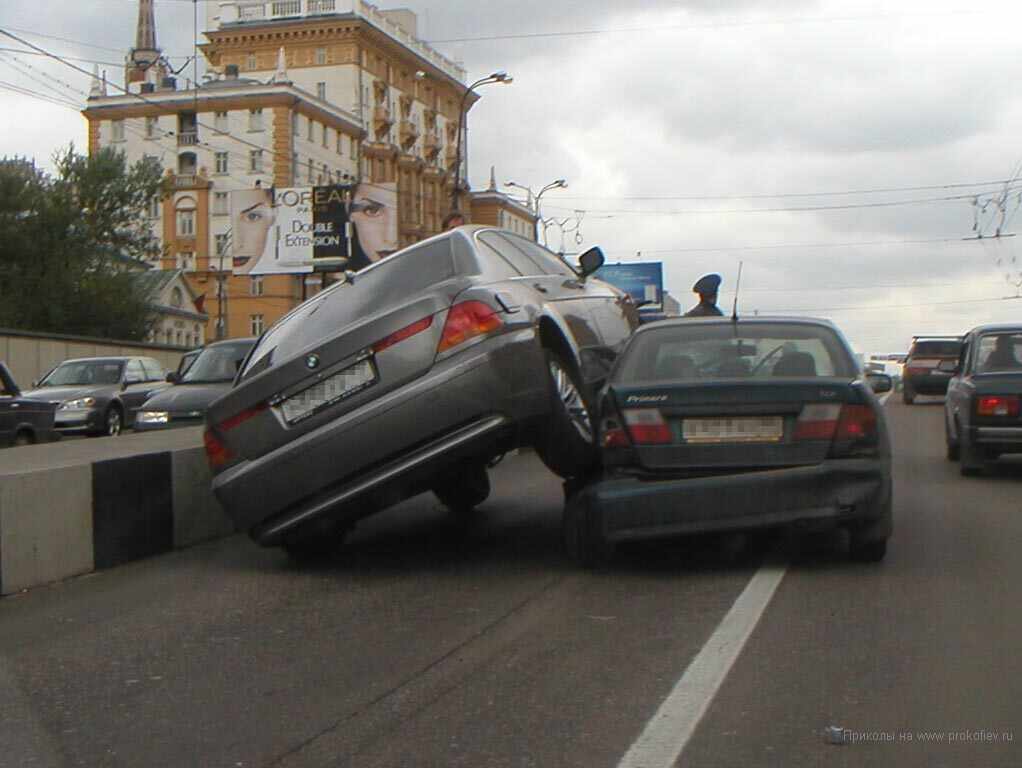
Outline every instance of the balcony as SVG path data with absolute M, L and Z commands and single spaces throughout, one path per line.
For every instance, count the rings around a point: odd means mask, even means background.
M 399 142 L 404 150 L 407 152 L 419 137 L 419 130 L 416 124 L 410 120 L 405 119 L 400 121 L 399 128 Z
M 433 159 L 437 157 L 442 146 L 439 134 L 435 132 L 428 131 L 425 136 L 423 145 L 425 154 L 428 158 Z
M 178 134 L 177 139 L 178 146 L 196 146 L 198 143 L 198 138 L 197 131 L 184 131 Z
M 308 14 L 317 14 L 332 13 L 336 12 L 336 0 L 308 0 L 307 10 Z
M 376 105 L 373 110 L 373 121 L 377 131 L 385 130 L 393 124 L 393 118 L 390 108 L 386 105 Z
M 302 14 L 302 5 L 301 0 L 275 0 L 271 4 L 271 15 L 275 18 L 283 17 L 298 16 Z

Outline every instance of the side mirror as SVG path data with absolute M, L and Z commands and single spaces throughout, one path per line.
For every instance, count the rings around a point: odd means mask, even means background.
M 877 394 L 881 394 L 889 392 L 893 389 L 893 380 L 889 375 L 878 373 L 868 373 L 866 378 L 873 392 Z
M 954 360 L 943 360 L 938 363 L 937 369 L 940 371 L 954 374 L 959 372 L 958 362 Z
M 587 277 L 597 271 L 604 263 L 605 259 L 601 249 L 594 246 L 586 251 L 580 256 L 579 261 L 581 272 L 583 278 Z
M 172 384 L 177 384 L 181 380 L 177 372 L 169 372 L 166 376 L 166 381 Z

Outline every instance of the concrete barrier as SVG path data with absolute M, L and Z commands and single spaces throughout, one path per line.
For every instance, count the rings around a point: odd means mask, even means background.
M 233 527 L 210 490 L 210 475 L 202 446 L 201 427 L 90 440 L 62 442 L 0 451 L 0 594 L 4 595 L 234 533 Z

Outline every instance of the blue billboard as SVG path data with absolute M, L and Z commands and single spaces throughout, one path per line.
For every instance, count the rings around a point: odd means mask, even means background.
M 658 307 L 662 304 L 663 288 L 663 275 L 662 262 L 634 262 L 625 264 L 613 264 L 605 265 L 595 272 L 595 277 L 608 283 L 629 294 L 636 304 L 649 303 L 649 305 Z

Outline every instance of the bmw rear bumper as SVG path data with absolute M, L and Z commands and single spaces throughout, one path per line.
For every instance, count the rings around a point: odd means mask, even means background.
M 840 526 L 871 527 L 870 536 L 887 537 L 891 534 L 891 484 L 889 466 L 881 459 L 827 460 L 821 465 L 740 474 L 673 480 L 646 480 L 628 477 L 608 478 L 589 486 L 572 502 L 588 505 L 606 539 L 612 541 L 640 540 L 706 532 L 756 529 L 792 525 L 826 528 Z
M 457 461 L 476 456 L 484 460 L 521 442 L 520 427 L 542 415 L 547 407 L 545 369 L 542 354 L 533 330 L 497 336 L 436 365 L 427 374 L 264 455 L 232 466 L 213 478 L 213 491 L 238 528 L 246 531 L 262 545 L 276 545 L 289 530 L 324 515 L 357 518 L 428 488 L 428 479 Z M 536 389 L 523 392 L 508 383 L 513 380 L 538 382 Z

